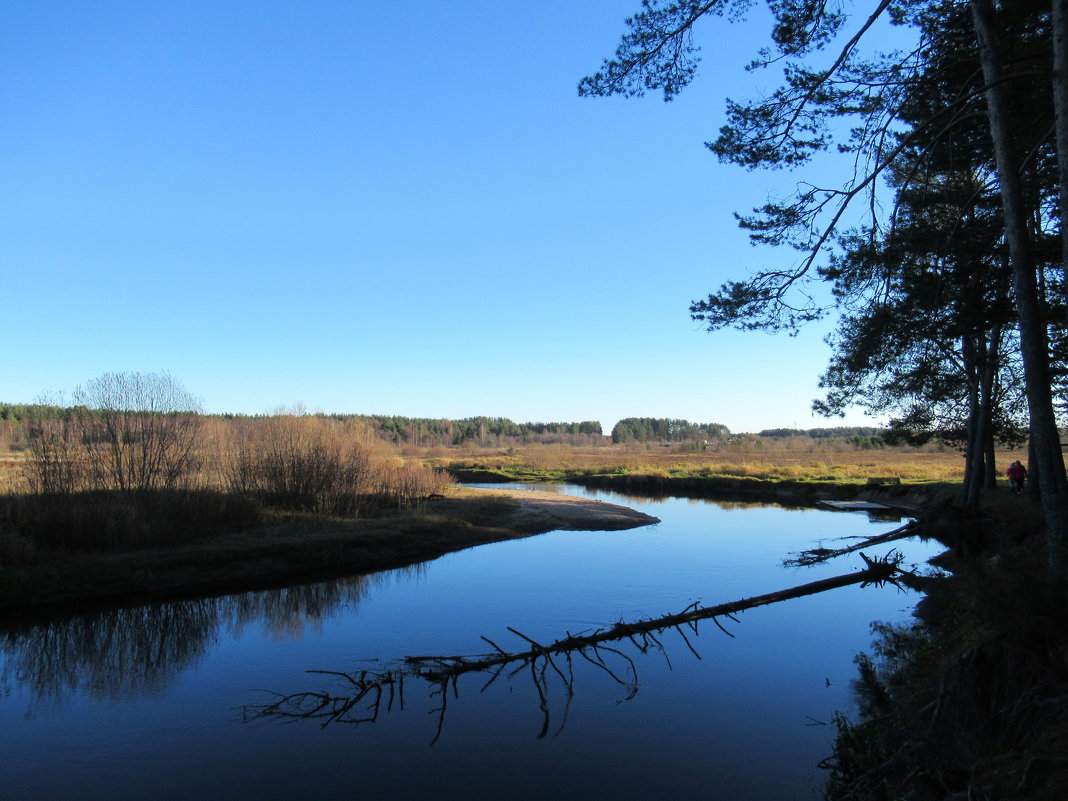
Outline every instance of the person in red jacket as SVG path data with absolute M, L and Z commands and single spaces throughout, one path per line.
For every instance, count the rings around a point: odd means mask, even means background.
M 1025 481 L 1027 477 L 1027 470 L 1021 462 L 1017 460 L 1010 465 L 1006 472 L 1010 482 L 1010 487 L 1012 491 L 1019 494 L 1023 492 Z

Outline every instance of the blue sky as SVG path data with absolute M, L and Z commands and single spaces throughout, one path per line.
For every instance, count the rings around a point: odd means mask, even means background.
M 785 173 L 752 173 L 720 163 L 703 147 L 723 122 L 724 96 L 745 97 L 775 85 L 774 74 L 747 74 L 742 67 L 765 42 L 765 25 L 707 24 L 700 36 L 706 56 L 699 80 L 670 105 L 653 95 L 640 99 L 579 99 L 576 82 L 612 53 L 636 0 L 307 1 L 6 0 L 0 7 L 0 279 L 2 283 L 0 401 L 26 402 L 112 371 L 170 371 L 213 412 L 262 412 L 299 402 L 310 410 L 436 417 L 503 416 L 518 421 L 600 420 L 607 430 L 622 416 L 654 416 L 723 423 L 736 431 L 840 424 L 811 415 L 817 378 L 827 359 L 826 326 L 790 337 L 738 332 L 705 333 L 688 315 L 688 305 L 730 279 L 789 256 L 753 249 L 733 218 L 797 179 Z M 844 422 L 871 424 L 859 411 Z

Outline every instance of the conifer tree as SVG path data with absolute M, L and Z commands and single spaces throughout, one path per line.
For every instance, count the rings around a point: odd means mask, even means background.
M 1041 253 L 1043 231 L 1054 219 L 1063 245 L 1058 286 L 1068 286 L 1068 228 L 1061 198 L 1068 185 L 1068 0 L 880 0 L 848 30 L 851 20 L 841 5 L 818 0 L 768 0 L 774 18 L 773 47 L 758 55 L 753 67 L 783 64 L 783 83 L 769 95 L 754 102 L 728 102 L 727 123 L 709 147 L 721 160 L 748 168 L 805 167 L 814 154 L 836 148 L 853 163 L 852 177 L 836 187 L 806 181 L 787 201 L 771 201 L 740 221 L 755 243 L 790 246 L 801 254 L 797 262 L 758 270 L 746 279 L 729 281 L 690 309 L 711 330 L 729 326 L 750 330 L 791 331 L 828 313 L 836 304 L 851 303 L 852 322 L 866 324 L 881 314 L 897 317 L 910 314 L 904 305 L 880 304 L 877 290 L 895 279 L 869 270 L 869 259 L 842 260 L 842 252 L 882 249 L 895 221 L 878 202 L 889 177 L 891 209 L 915 187 L 908 171 L 954 129 L 966 126 L 973 135 L 955 146 L 983 185 L 983 194 L 1001 200 L 994 223 L 1005 261 L 993 254 L 977 264 L 982 272 L 1010 277 L 1027 402 L 1034 471 L 1038 476 L 1049 535 L 1050 580 L 1064 582 L 1068 573 L 1068 488 L 1054 410 L 1049 325 L 1055 325 L 1054 338 L 1063 338 L 1066 314 L 1051 316 L 1052 297 Z M 693 37 L 694 24 L 708 16 L 743 17 L 751 4 L 745 0 L 642 0 L 642 10 L 630 18 L 616 55 L 578 85 L 580 94 L 637 96 L 654 89 L 670 100 L 696 76 L 699 52 Z M 882 17 L 917 31 L 917 46 L 907 52 L 859 57 L 861 43 Z M 985 335 L 983 371 L 1002 349 L 993 316 Z M 837 289 L 829 306 L 811 287 L 829 281 Z M 813 66 L 810 55 L 831 48 L 830 66 Z M 977 338 L 961 342 L 961 354 L 970 349 L 978 367 Z M 868 210 L 866 223 L 849 222 L 858 207 Z M 985 122 L 986 138 L 974 131 L 976 119 Z M 960 303 L 961 322 L 976 308 Z M 959 70 L 961 61 L 977 63 L 979 69 Z

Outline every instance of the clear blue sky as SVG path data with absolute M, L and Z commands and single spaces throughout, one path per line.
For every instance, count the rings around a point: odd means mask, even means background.
M 310 410 L 436 417 L 503 416 L 518 421 L 600 420 L 607 430 L 622 416 L 654 416 L 723 423 L 736 431 L 838 424 L 811 415 L 817 377 L 828 359 L 823 327 L 792 338 L 754 333 L 704 333 L 687 307 L 726 280 L 784 257 L 753 249 L 732 218 L 796 179 L 720 165 L 703 145 L 722 125 L 724 96 L 746 97 L 775 83 L 775 75 L 747 75 L 742 67 L 766 40 L 766 26 L 715 24 L 703 28 L 704 63 L 699 80 L 676 101 L 577 98 L 576 83 L 611 53 L 637 0 L 278 1 L 262 0 L 8 0 L 0 6 L 0 334 L 0 401 L 27 402 L 111 371 L 170 371 L 212 411 L 261 412 L 300 402 Z M 871 423 L 858 413 L 847 423 Z

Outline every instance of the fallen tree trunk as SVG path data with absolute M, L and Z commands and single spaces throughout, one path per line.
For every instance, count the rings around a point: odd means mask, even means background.
M 482 638 L 496 649 L 498 653 L 481 656 L 408 656 L 404 661 L 415 669 L 411 671 L 431 681 L 451 679 L 469 672 L 486 670 L 518 661 L 531 661 L 540 657 L 549 657 L 599 646 L 606 643 L 660 632 L 705 620 L 726 617 L 741 611 L 856 584 L 892 582 L 898 570 L 898 561 L 892 558 L 872 560 L 861 553 L 866 565 L 864 570 L 811 582 L 791 588 L 703 608 L 696 604 L 676 614 L 632 622 L 620 622 L 607 629 L 596 631 L 590 634 L 571 635 L 547 645 L 542 645 L 509 626 L 510 631 L 530 643 L 531 649 L 508 653 L 486 637 Z
M 440 699 L 438 727 L 434 740 L 441 734 L 450 687 L 455 695 L 458 678 L 468 673 L 491 671 L 488 687 L 506 667 L 515 665 L 511 675 L 529 667 L 545 718 L 540 737 L 546 734 L 549 725 L 548 678 L 550 669 L 561 679 L 570 697 L 573 687 L 572 656 L 576 654 L 606 672 L 615 681 L 628 689 L 628 699 L 637 692 L 637 672 L 632 658 L 608 644 L 627 639 L 644 653 L 651 647 L 665 650 L 657 635 L 669 629 L 676 629 L 694 655 L 700 658 L 682 630 L 687 625 L 697 634 L 697 622 L 711 619 L 726 635 L 734 637 L 717 620 L 741 611 L 856 584 L 896 583 L 901 558 L 893 552 L 882 559 L 871 559 L 861 553 L 865 569 L 761 595 L 707 607 L 694 604 L 680 613 L 631 622 L 620 622 L 606 629 L 568 636 L 544 646 L 510 626 L 508 630 L 531 646 L 527 650 L 508 652 L 486 637 L 481 638 L 495 649 L 495 653 L 481 655 L 433 656 L 407 656 L 400 666 L 383 671 L 348 672 L 317 670 L 308 672 L 336 676 L 344 682 L 351 692 L 339 694 L 324 692 L 300 692 L 278 696 L 274 702 L 244 709 L 255 718 L 268 717 L 319 719 L 324 726 L 334 722 L 362 723 L 376 720 L 384 702 L 391 710 L 396 699 L 403 708 L 403 690 L 405 678 L 418 678 L 430 684 Z M 609 654 L 627 664 L 630 679 L 621 678 L 604 659 Z M 553 657 L 564 657 L 567 675 L 555 662 Z
M 801 551 L 795 558 L 784 560 L 784 565 L 789 567 L 806 566 L 827 561 L 833 558 L 855 552 L 870 547 L 918 535 L 918 524 L 913 520 L 904 525 L 889 532 L 864 539 L 860 542 L 853 545 L 838 549 L 818 548 Z

